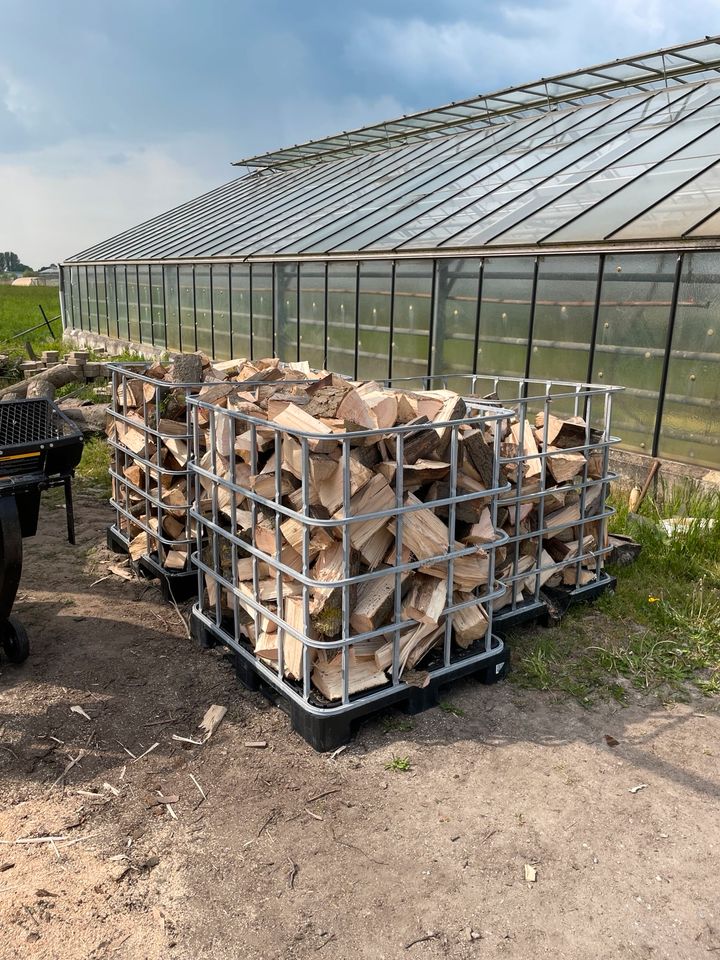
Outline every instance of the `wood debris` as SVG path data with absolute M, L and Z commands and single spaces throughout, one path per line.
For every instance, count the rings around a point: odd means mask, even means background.
M 204 731 L 202 742 L 207 742 L 216 731 L 223 719 L 227 711 L 226 707 L 219 705 L 211 705 L 206 712 L 198 728 Z

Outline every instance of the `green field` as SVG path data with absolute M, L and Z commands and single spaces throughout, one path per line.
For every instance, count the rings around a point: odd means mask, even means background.
M 28 339 L 36 350 L 50 347 L 48 342 L 61 338 L 62 331 L 59 319 L 51 324 L 56 337 L 51 337 L 45 325 L 26 337 L 11 341 L 12 336 L 42 322 L 39 304 L 43 307 L 48 318 L 57 317 L 60 312 L 58 287 L 17 287 L 2 284 L 0 288 L 0 344 L 3 352 L 13 351 L 24 352 L 24 342 Z

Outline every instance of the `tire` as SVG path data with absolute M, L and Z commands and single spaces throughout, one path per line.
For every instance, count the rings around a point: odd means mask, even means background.
M 3 629 L 3 636 L 2 643 L 5 654 L 9 662 L 16 664 L 23 663 L 27 658 L 29 654 L 29 640 L 28 635 L 23 625 L 15 617 L 10 617 L 6 622 Z

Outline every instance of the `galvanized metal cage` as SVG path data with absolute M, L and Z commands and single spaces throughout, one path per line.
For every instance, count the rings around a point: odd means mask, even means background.
M 380 704 L 406 686 L 409 669 L 418 664 L 434 678 L 449 678 L 502 653 L 503 644 L 493 633 L 493 603 L 504 591 L 495 576 L 497 553 L 503 551 L 508 535 L 498 532 L 483 546 L 460 544 L 456 538 L 458 509 L 481 499 L 489 507 L 494 532 L 498 498 L 509 490 L 509 483 L 499 481 L 501 432 L 495 428 L 492 485 L 481 491 L 462 491 L 458 486 L 459 433 L 468 427 L 488 428 L 510 416 L 512 411 L 470 400 L 466 417 L 429 426 L 444 431 L 449 469 L 445 494 L 429 502 L 416 500 L 405 477 L 404 442 L 413 425 L 317 434 L 259 419 L 234 409 L 221 409 L 189 395 L 197 453 L 190 464 L 196 483 L 195 502 L 209 500 L 208 510 L 189 509 L 196 526 L 200 599 L 194 609 L 194 620 L 228 646 L 265 681 L 307 715 L 326 717 L 351 712 L 360 705 Z M 403 581 L 418 571 L 451 585 L 435 615 L 437 628 L 429 628 L 420 615 L 403 608 Z M 381 440 L 390 454 L 393 487 L 377 475 L 372 483 L 355 488 L 356 454 L 364 444 Z M 358 621 L 356 601 L 373 584 L 387 590 L 387 617 L 372 627 Z M 313 471 L 319 468 L 314 454 L 331 448 L 337 457 L 324 512 L 314 506 Z M 440 511 L 446 519 L 446 542 L 431 553 L 417 542 L 418 523 L 431 532 Z M 337 558 L 325 575 L 313 564 L 319 539 L 325 544 L 321 554 Z M 317 612 L 317 596 L 332 596 L 329 625 Z M 272 468 L 259 471 L 259 450 L 272 455 Z M 289 493 L 283 470 L 290 470 L 300 484 Z M 207 418 L 207 453 L 200 458 L 199 442 Z M 369 570 L 357 574 L 353 560 L 359 553 Z M 467 632 L 463 628 L 471 619 L 475 626 Z
M 189 514 L 194 488 L 190 478 L 190 461 L 194 453 L 193 426 L 186 399 L 214 386 L 230 391 L 272 387 L 272 383 L 252 379 L 236 382 L 209 379 L 201 382 L 171 382 L 146 375 L 150 363 L 107 364 L 111 374 L 113 427 L 108 437 L 114 453 L 110 471 L 112 482 L 111 504 L 116 514 L 115 522 L 110 529 L 109 538 L 115 547 L 127 551 L 138 536 L 141 542 L 132 554 L 150 574 L 174 578 L 175 590 L 182 589 L 184 596 L 192 595 L 197 579 L 189 561 L 196 537 Z M 308 382 L 299 374 L 277 382 L 286 386 Z M 128 414 L 130 407 L 140 413 Z M 184 574 L 183 587 L 177 585 Z
M 612 400 L 622 387 L 567 381 L 476 374 L 472 375 L 444 375 L 385 382 L 395 387 L 417 384 L 424 389 L 450 387 L 465 396 L 497 403 L 512 411 L 511 421 L 496 421 L 501 431 L 500 475 L 512 480 L 512 489 L 499 497 L 499 524 L 509 536 L 506 561 L 498 570 L 499 579 L 509 588 L 495 604 L 496 623 L 505 626 L 538 616 L 546 610 L 548 591 L 559 588 L 564 603 L 594 596 L 614 582 L 604 571 L 605 558 L 610 549 L 607 543 L 607 524 L 614 511 L 606 502 L 610 483 L 618 477 L 609 467 L 610 448 L 621 441 L 611 434 Z

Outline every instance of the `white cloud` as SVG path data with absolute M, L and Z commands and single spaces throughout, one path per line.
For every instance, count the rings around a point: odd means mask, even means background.
M 368 17 L 361 21 L 348 42 L 348 54 L 357 65 L 376 66 L 392 72 L 405 83 L 421 84 L 434 77 L 437 84 L 448 81 L 465 89 L 465 96 L 492 91 L 493 87 L 517 84 L 666 45 L 689 41 L 718 30 L 720 23 L 720 0 L 693 0 L 680 4 L 666 0 L 552 0 L 541 4 L 506 0 L 493 8 L 492 18 L 475 16 L 437 22 L 427 18 Z
M 131 150 L 123 143 L 84 140 L 65 144 L 58 148 L 0 159 L 0 248 L 15 250 L 22 260 L 36 267 L 61 259 L 187 200 L 234 175 L 231 167 L 218 165 L 216 178 L 177 158 L 192 155 L 198 156 L 197 145 L 187 154 L 187 144 Z

